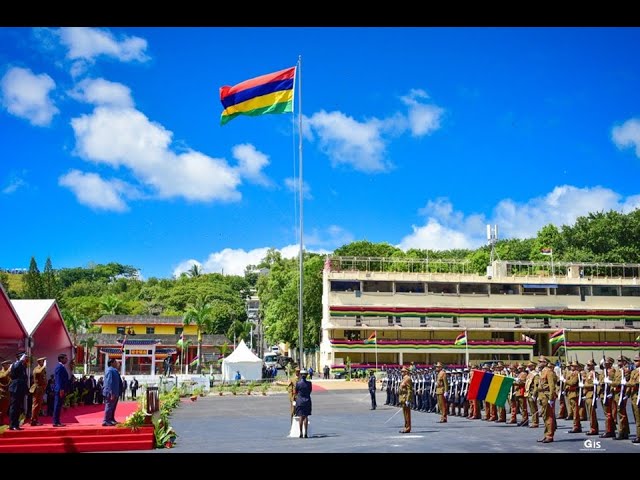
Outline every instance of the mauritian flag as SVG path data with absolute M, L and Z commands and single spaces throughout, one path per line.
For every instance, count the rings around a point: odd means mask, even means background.
M 267 114 L 273 114 L 293 112 L 294 89 L 296 66 L 267 74 L 244 81 L 233 86 L 220 86 L 220 100 L 224 109 L 221 116 L 221 125 L 224 125 L 237 116 L 241 115 L 256 116 Z
M 468 392 L 468 400 L 486 401 L 497 406 L 504 406 L 515 378 L 474 369 Z
M 198 365 L 199 361 L 199 356 L 196 355 L 193 359 L 189 365 L 190 367 L 194 367 Z
M 465 331 L 457 336 L 454 342 L 454 345 L 466 345 L 467 343 L 467 332 Z
M 540 252 L 541 254 L 546 255 L 552 255 L 553 251 L 552 248 L 547 247 L 543 247 Z
M 377 344 L 376 330 L 368 337 L 369 338 L 362 343 L 366 344 Z
M 564 329 L 562 329 L 554 332 L 550 335 L 549 342 L 554 347 L 559 344 L 563 343 L 565 340 Z

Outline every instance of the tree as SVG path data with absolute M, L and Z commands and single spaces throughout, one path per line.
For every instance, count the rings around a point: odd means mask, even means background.
M 70 310 L 64 310 L 60 313 L 62 313 L 63 320 L 67 328 L 72 335 L 72 339 L 74 346 L 77 345 L 77 337 L 78 333 L 82 333 L 85 328 L 89 326 L 89 323 L 86 318 L 80 315 L 74 308 Z
M 107 295 L 101 299 L 100 303 L 101 311 L 101 315 L 114 315 L 123 314 L 127 313 L 125 307 L 120 299 L 114 295 Z
M 204 296 L 197 296 L 193 303 L 189 305 L 183 320 L 184 326 L 189 325 L 193 322 L 196 326 L 197 330 L 197 356 L 198 360 L 197 373 L 200 374 L 202 370 L 202 358 L 201 354 L 202 340 L 202 333 L 210 330 L 213 316 L 211 305 L 209 303 L 208 297 Z
M 195 263 L 194 263 L 188 271 L 188 275 L 192 278 L 198 277 L 202 275 L 202 267 Z
M 60 293 L 56 274 L 52 267 L 52 262 L 49 256 L 46 261 L 45 266 L 42 277 L 43 292 L 44 298 L 51 299 L 57 299 Z
M 29 269 L 27 273 L 23 275 L 22 282 L 23 280 L 23 295 L 25 299 L 42 299 L 44 296 L 42 277 L 34 257 L 31 257 Z

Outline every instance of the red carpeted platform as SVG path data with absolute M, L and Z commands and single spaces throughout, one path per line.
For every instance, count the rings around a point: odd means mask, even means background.
M 104 405 L 90 405 L 73 407 L 64 409 L 61 415 L 61 420 L 65 427 L 52 427 L 52 417 L 40 417 L 39 421 L 45 425 L 39 426 L 32 426 L 27 422 L 22 426 L 23 430 L 17 431 L 4 430 L 0 437 L 0 453 L 57 453 L 149 450 L 155 448 L 155 440 L 152 426 L 146 426 L 134 431 L 130 428 L 122 426 L 108 427 L 101 427 L 104 411 Z M 139 407 L 136 402 L 119 402 L 116 411 L 116 420 L 122 422 Z

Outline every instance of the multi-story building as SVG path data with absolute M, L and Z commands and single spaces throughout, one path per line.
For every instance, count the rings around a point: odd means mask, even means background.
M 526 360 L 541 354 L 551 357 L 582 361 L 623 354 L 632 358 L 640 345 L 640 264 L 615 264 L 494 261 L 485 276 L 474 273 L 469 263 L 462 261 L 438 261 L 385 258 L 331 257 L 325 264 L 323 275 L 323 311 L 320 363 L 340 370 L 347 362 L 368 367 L 405 364 L 430 365 L 438 361 L 448 364 L 464 365 L 499 360 L 507 361 Z M 564 341 L 553 345 L 549 340 L 555 334 L 564 333 Z M 466 343 L 456 344 L 456 338 L 466 337 Z
M 104 371 L 108 358 L 123 358 L 124 349 L 124 371 L 136 374 L 153 374 L 162 371 L 162 362 L 167 356 L 171 356 L 176 369 L 185 372 L 185 365 L 193 366 L 188 371 L 193 372 L 198 343 L 196 324 L 184 325 L 183 316 L 127 315 L 104 315 L 92 324 L 100 328 L 100 333 L 86 333 L 78 335 L 79 347 L 87 346 L 87 339 L 92 338 L 97 355 L 95 357 L 95 370 Z M 233 348 L 226 336 L 203 334 L 201 355 L 204 366 L 219 358 L 222 345 L 226 344 Z M 185 348 L 181 347 L 184 339 Z

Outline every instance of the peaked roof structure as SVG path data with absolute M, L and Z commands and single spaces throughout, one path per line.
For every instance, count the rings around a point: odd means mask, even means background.
M 242 362 L 256 362 L 262 364 L 262 359 L 253 353 L 247 346 L 243 339 L 241 341 L 232 353 L 224 359 L 224 361 L 237 363 Z
M 27 332 L 3 287 L 0 284 L 0 359 L 3 360 L 7 359 L 11 360 L 15 360 L 15 354 L 25 348 L 25 341 L 28 336 Z

